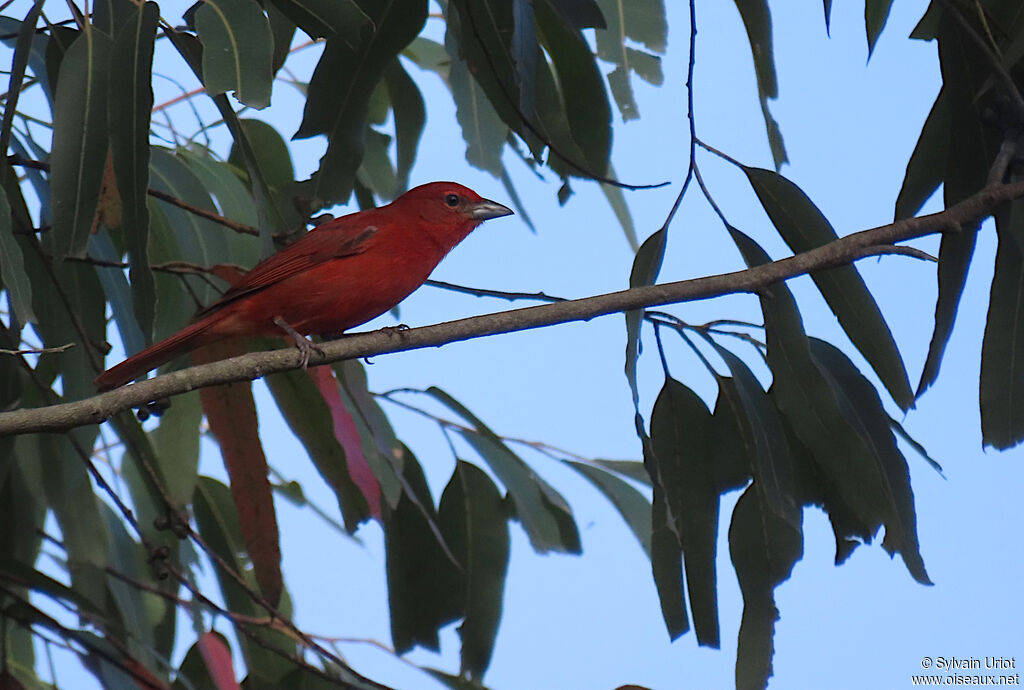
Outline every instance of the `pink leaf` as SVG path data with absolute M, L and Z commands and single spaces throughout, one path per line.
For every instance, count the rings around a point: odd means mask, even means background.
M 211 631 L 203 634 L 197 642 L 210 676 L 218 690 L 241 690 L 235 676 L 230 651 L 219 635 Z
M 371 514 L 379 520 L 381 516 L 380 490 L 379 485 L 363 453 L 361 440 L 354 419 L 342 400 L 338 383 L 331 368 L 326 366 L 320 366 L 309 369 L 308 373 L 323 397 L 331 412 L 335 436 L 345 452 L 349 474 L 364 495 Z

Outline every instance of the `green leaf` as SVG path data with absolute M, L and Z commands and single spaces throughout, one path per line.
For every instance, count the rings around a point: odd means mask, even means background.
M 661 85 L 663 79 L 659 54 L 663 54 L 666 48 L 668 28 L 663 0 L 597 0 L 607 24 L 606 28 L 595 32 L 598 57 L 617 66 L 608 76 L 608 82 L 623 120 L 627 121 L 638 118 L 639 114 L 631 83 L 631 72 L 656 86 Z M 630 45 L 642 44 L 646 50 L 636 49 Z
M 459 50 L 452 27 L 448 27 L 445 46 L 451 58 L 448 69 L 448 81 L 456 107 L 456 115 L 466 146 L 465 160 L 477 168 L 488 172 L 497 177 L 503 172 L 502 155 L 509 129 L 481 86 L 472 76 L 466 62 L 459 58 Z
M 800 524 L 800 509 L 795 497 L 793 459 L 778 410 L 748 367 L 737 356 L 722 348 L 717 350 L 734 376 L 719 378 L 719 396 L 714 415 L 729 422 L 728 426 L 736 430 L 747 465 L 746 474 L 737 468 L 727 477 L 723 477 L 721 464 L 717 464 L 720 473 L 716 475 L 718 484 L 724 489 L 739 488 L 746 476 L 752 476 L 763 504 L 778 517 L 795 526 Z
M 865 21 L 869 59 L 872 54 L 878 38 L 884 27 L 888 18 L 892 3 L 892 0 L 865 0 Z
M 593 462 L 598 465 L 614 472 L 625 476 L 631 479 L 647 486 L 651 486 L 651 479 L 644 466 L 643 462 L 632 460 L 622 460 L 594 459 Z
M 950 116 L 948 99 L 944 96 L 944 91 L 940 91 L 925 122 L 913 153 L 908 163 L 903 183 L 896 202 L 894 220 L 898 220 L 914 216 L 932 195 L 943 181 L 945 164 L 948 156 L 950 125 Z
M 729 532 L 730 553 L 744 601 L 744 606 L 739 633 L 736 666 L 736 690 L 763 690 L 772 674 L 773 639 L 775 623 L 780 617 L 774 598 L 774 588 L 789 578 L 793 567 L 803 554 L 803 542 L 801 530 L 778 517 L 764 506 L 760 494 L 751 486 L 741 496 L 734 509 Z
M 446 553 L 447 546 L 439 542 L 440 533 L 435 528 L 439 519 L 420 464 L 409 454 L 404 465 L 404 479 L 414 498 L 404 492 L 395 509 L 385 508 L 383 522 L 385 542 L 386 568 L 392 640 L 395 651 L 402 655 L 418 644 L 435 651 L 439 650 L 438 630 L 445 624 L 464 615 L 464 605 L 454 606 L 461 594 L 462 574 Z
M 778 88 L 774 62 L 772 28 L 770 12 L 766 0 L 735 0 L 747 33 L 751 48 L 758 88 L 758 94 L 776 170 L 788 161 L 780 129 L 769 110 L 768 100 L 778 98 Z
M 2 287 L 7 291 L 15 316 L 20 323 L 36 322 L 37 319 L 32 307 L 32 294 L 31 283 L 26 273 L 21 249 L 14 236 L 11 211 L 6 192 L 0 187 L 0 279 Z
M 675 520 L 668 507 L 664 489 L 656 484 L 653 491 L 651 542 L 651 560 L 652 574 L 658 594 L 663 619 L 670 639 L 674 640 L 689 631 L 689 623 L 686 609 L 682 565 L 682 549 L 674 526 Z
M 318 471 L 335 493 L 347 529 L 353 534 L 360 523 L 369 518 L 369 509 L 366 499 L 351 475 L 343 449 L 335 435 L 330 411 L 316 387 L 303 370 L 269 375 L 265 380 L 285 420 L 306 449 Z
M 320 161 L 320 167 L 310 180 L 310 195 L 329 203 L 342 203 L 350 196 L 364 149 L 364 136 L 371 94 L 390 63 L 420 32 L 427 18 L 427 4 L 425 0 L 395 0 L 391 2 L 362 6 L 375 28 L 356 42 L 349 42 L 337 37 L 329 40 L 310 80 L 302 122 L 294 138 L 306 138 L 319 134 L 327 135 L 329 147 Z
M 631 270 L 630 279 L 630 288 L 642 286 L 653 285 L 656 280 L 663 261 L 668 229 L 662 228 L 648 237 L 636 253 Z M 626 311 L 626 333 L 625 374 L 631 390 L 634 407 L 639 405 L 639 397 L 636 369 L 641 350 L 640 332 L 644 314 L 643 310 Z
M 627 241 L 632 251 L 636 252 L 639 246 L 634 223 L 622 188 L 604 183 L 600 183 L 601 188 L 624 232 Z M 613 167 L 609 162 L 608 173 L 612 178 L 616 177 Z
M 569 22 L 568 18 L 551 4 L 551 0 L 535 0 L 534 5 L 537 27 L 545 49 L 550 56 L 562 100 L 562 105 L 572 139 L 582 153 L 591 174 L 603 175 L 607 173 L 611 148 L 611 111 L 602 76 L 596 65 L 589 45 L 580 31 Z
M 147 203 L 150 149 L 149 145 L 150 117 L 153 106 L 152 69 L 155 33 L 160 11 L 156 3 L 147 2 L 133 12 L 117 34 L 111 51 L 110 64 L 108 116 L 111 155 L 122 209 L 122 229 L 128 250 L 133 309 L 140 328 L 147 339 L 152 338 L 155 315 L 156 287 L 149 261 L 149 217 Z
M 107 96 L 111 39 L 100 31 L 85 31 L 74 41 L 61 65 L 55 102 L 51 172 L 53 228 L 51 241 L 57 254 L 84 257 L 98 201 L 108 148 L 107 127 Z
M 537 38 L 537 26 L 534 3 L 528 0 L 512 0 L 514 29 L 511 44 L 511 51 L 519 92 L 518 110 L 527 114 L 534 111 L 534 96 L 537 65 L 540 57 L 540 48 Z
M 363 11 L 356 0 L 271 0 L 274 6 L 312 39 L 339 37 L 346 41 L 355 42 L 359 41 L 364 31 L 373 30 L 373 26 L 369 16 Z
M 203 45 L 202 69 L 204 86 L 211 96 L 233 91 L 237 99 L 245 105 L 258 109 L 266 108 L 270 102 L 272 84 L 273 38 L 267 18 L 256 0 L 205 0 L 194 15 L 195 26 Z
M 830 21 L 832 4 L 832 0 L 823 0 L 824 14 L 826 30 L 827 35 L 830 35 Z
M 646 554 L 651 558 L 651 531 L 652 505 L 643 494 L 628 483 L 615 475 L 590 464 L 571 461 L 565 461 L 569 466 L 576 470 L 595 486 L 612 504 L 620 514 Z
M 686 582 L 694 627 L 699 644 L 716 648 L 720 645 L 718 619 L 715 557 L 718 533 L 719 493 L 717 489 L 711 415 L 701 398 L 680 382 L 668 377 L 655 403 L 651 416 L 651 446 L 654 452 L 653 458 L 658 464 L 666 500 L 674 517 L 684 557 Z
M 510 543 L 506 517 L 500 492 L 484 472 L 470 463 L 458 461 L 452 477 L 441 498 L 439 516 L 442 532 L 462 566 L 461 577 L 457 579 L 465 618 L 459 630 L 462 642 L 461 657 L 461 674 L 477 681 L 481 679 L 490 662 L 502 610 L 505 578 L 508 570 Z
M 912 406 L 914 398 L 901 356 L 890 331 L 874 299 L 856 268 L 850 265 L 810 273 L 812 278 L 849 338 L 872 366 L 896 403 L 904 410 Z M 744 167 L 744 171 L 769 217 L 789 247 L 797 254 L 819 247 L 837 239 L 837 235 L 828 220 L 799 187 L 773 171 Z
M 579 554 L 581 548 L 578 533 L 571 510 L 563 497 L 546 482 L 527 464 L 508 448 L 498 436 L 464 406 L 439 388 L 431 387 L 425 392 L 467 420 L 475 428 L 474 432 L 464 431 L 460 434 L 488 464 L 507 489 L 514 503 L 516 514 L 528 536 L 533 547 L 537 552 L 560 551 Z
M 13 122 L 17 111 L 17 104 L 22 88 L 26 68 L 32 56 L 35 30 L 43 5 L 43 0 L 35 0 L 25 19 L 17 29 L 13 55 L 11 59 L 10 76 L 5 105 L 0 130 L 0 151 L 6 152 L 9 147 Z M 8 172 L 5 167 L 2 172 L 5 176 Z M 9 41 L 4 42 L 10 45 Z
M 397 57 L 386 70 L 384 76 L 394 116 L 396 147 L 396 169 L 397 187 L 391 194 L 398 195 L 408 189 L 409 177 L 426 121 L 425 103 L 418 87 Z
M 999 241 L 982 350 L 980 385 L 981 422 L 983 443 L 1001 450 L 1015 445 L 1024 439 L 1024 256 L 1020 245 L 1024 237 L 1024 204 L 1015 201 L 1010 210 L 1010 223 L 999 225 Z
M 133 301 L 130 286 L 123 270 L 114 266 L 96 266 L 96 273 L 102 286 L 126 353 L 133 354 L 144 348 L 146 343 L 133 309 Z M 103 261 L 120 262 L 121 254 L 114 246 L 109 230 L 102 226 L 89 240 L 89 255 Z
M 891 428 L 890 420 L 874 388 L 843 353 L 825 341 L 809 338 L 812 356 L 829 385 L 845 421 L 853 427 L 865 448 L 867 457 L 863 471 L 849 474 L 854 478 L 853 485 L 837 482 L 840 492 L 861 495 L 878 492 L 875 500 L 885 505 L 882 516 L 886 531 L 883 547 L 891 554 L 899 552 L 912 576 L 921 584 L 930 584 L 920 552 L 917 534 L 914 502 L 906 460 L 899 450 Z M 836 472 L 832 477 L 838 480 L 843 476 Z M 844 468 L 845 473 L 855 468 Z

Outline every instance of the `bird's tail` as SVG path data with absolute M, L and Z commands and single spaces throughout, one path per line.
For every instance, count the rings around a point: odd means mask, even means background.
M 200 346 L 219 339 L 217 335 L 210 332 L 210 319 L 206 318 L 190 325 L 178 332 L 133 355 L 117 365 L 105 371 L 94 380 L 94 384 L 100 393 L 123 385 L 167 362 Z

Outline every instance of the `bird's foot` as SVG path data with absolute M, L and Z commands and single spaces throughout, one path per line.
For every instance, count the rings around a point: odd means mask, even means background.
M 151 417 L 161 417 L 166 410 L 171 406 L 171 401 L 168 397 L 151 401 L 137 408 L 136 415 L 139 421 L 145 421 Z
M 273 322 L 293 339 L 295 347 L 300 351 L 302 369 L 306 369 L 311 358 L 314 352 L 323 356 L 322 348 L 297 331 L 280 316 L 275 316 Z

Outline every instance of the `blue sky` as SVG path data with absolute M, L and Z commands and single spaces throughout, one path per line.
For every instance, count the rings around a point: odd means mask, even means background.
M 995 244 L 993 228 L 986 223 L 939 381 L 902 421 L 945 468 L 945 480 L 909 451 L 922 554 L 935 586 L 922 587 L 878 546 L 860 547 L 843 567 L 832 566 L 834 542 L 827 520 L 818 510 L 805 510 L 805 554 L 776 594 L 779 610 L 773 688 L 903 688 L 921 669 L 921 657 L 1024 657 L 1021 529 L 1024 455 L 1019 448 L 1000 453 L 981 448 L 977 402 L 979 358 Z M 629 682 L 658 689 L 730 687 L 742 604 L 724 538 L 736 493 L 724 498 L 718 568 L 722 651 L 698 648 L 692 633 L 668 643 L 645 555 L 610 506 L 579 476 L 534 452 L 523 455 L 571 501 L 583 539 L 584 556 L 535 556 L 517 524 L 512 526 L 513 546 L 502 625 L 487 682 L 492 688 L 610 688 Z M 782 127 L 791 163 L 781 171 L 800 185 L 842 234 L 889 222 L 908 156 L 940 83 L 935 45 L 905 40 L 927 3 L 895 2 L 888 25 L 868 63 L 861 3 L 834 3 L 831 38 L 825 35 L 820 3 L 772 2 L 780 96 L 771 109 Z M 625 332 L 621 316 L 375 358 L 368 368 L 372 390 L 439 385 L 460 400 L 503 435 L 547 442 L 587 457 L 639 458 L 629 391 L 622 373 Z M 538 180 L 510 155 L 505 160 L 538 230 L 535 235 L 517 218 L 488 222 L 453 252 L 433 277 L 472 286 L 580 297 L 626 287 L 633 256 L 604 197 L 593 183 L 574 181 L 575 194 L 563 208 L 556 204 L 557 179 Z M 294 595 L 299 626 L 321 635 L 389 642 L 381 534 L 374 524 L 360 530 L 358 544 L 331 531 L 306 512 L 279 500 L 286 582 Z M 635 83 L 642 118 L 615 131 L 614 164 L 621 179 L 631 182 L 672 181 L 667 189 L 631 193 L 628 198 L 641 239 L 661 226 L 686 170 L 685 80 L 687 51 L 685 3 L 670 3 L 670 33 L 662 88 Z M 702 139 L 748 164 L 771 167 L 745 33 L 733 2 L 697 2 L 699 28 L 695 88 L 697 128 Z M 901 256 L 858 263 L 892 328 L 913 381 L 919 375 L 931 331 L 935 292 L 934 266 Z M 500 182 L 467 165 L 450 98 L 434 74 L 414 73 L 428 101 L 428 126 L 412 183 L 455 179 L 498 201 L 508 202 Z M 742 261 L 708 206 L 692 192 L 673 223 L 661 280 L 676 280 L 738 269 Z M 775 258 L 787 254 L 741 174 L 706 154 L 700 161 L 712 193 L 730 221 L 761 242 Z M 335 512 L 333 499 L 282 422 L 261 383 L 261 431 L 271 463 L 288 477 L 301 480 L 308 496 Z M 435 423 L 397 408 L 386 407 L 403 438 L 420 458 L 436 497 L 449 477 L 455 459 Z M 423 288 L 401 305 L 402 321 L 412 326 L 504 309 L 507 303 Z M 344 643 L 341 648 L 357 670 L 403 688 L 440 688 L 432 679 L 364 643 Z M 790 280 L 809 332 L 853 351 L 808 278 Z M 741 296 L 675 307 L 673 312 L 693 324 L 724 316 L 761 320 L 754 297 Z M 668 340 L 671 372 L 714 403 L 714 383 L 680 343 Z M 288 87 L 279 83 L 268 119 L 290 135 L 302 114 Z M 647 415 L 663 380 L 651 340 L 640 369 L 642 408 Z M 441 658 L 418 650 L 409 659 L 457 671 L 458 640 L 451 626 L 444 634 Z M 293 151 L 299 175 L 314 170 L 323 142 L 296 142 Z M 222 476 L 215 447 L 206 445 L 203 471 Z M 926 237 L 917 246 L 934 252 L 938 241 Z M 475 459 L 469 448 L 457 446 L 461 459 Z M 441 411 L 412 396 L 408 402 Z M 394 322 L 386 316 L 366 328 Z

